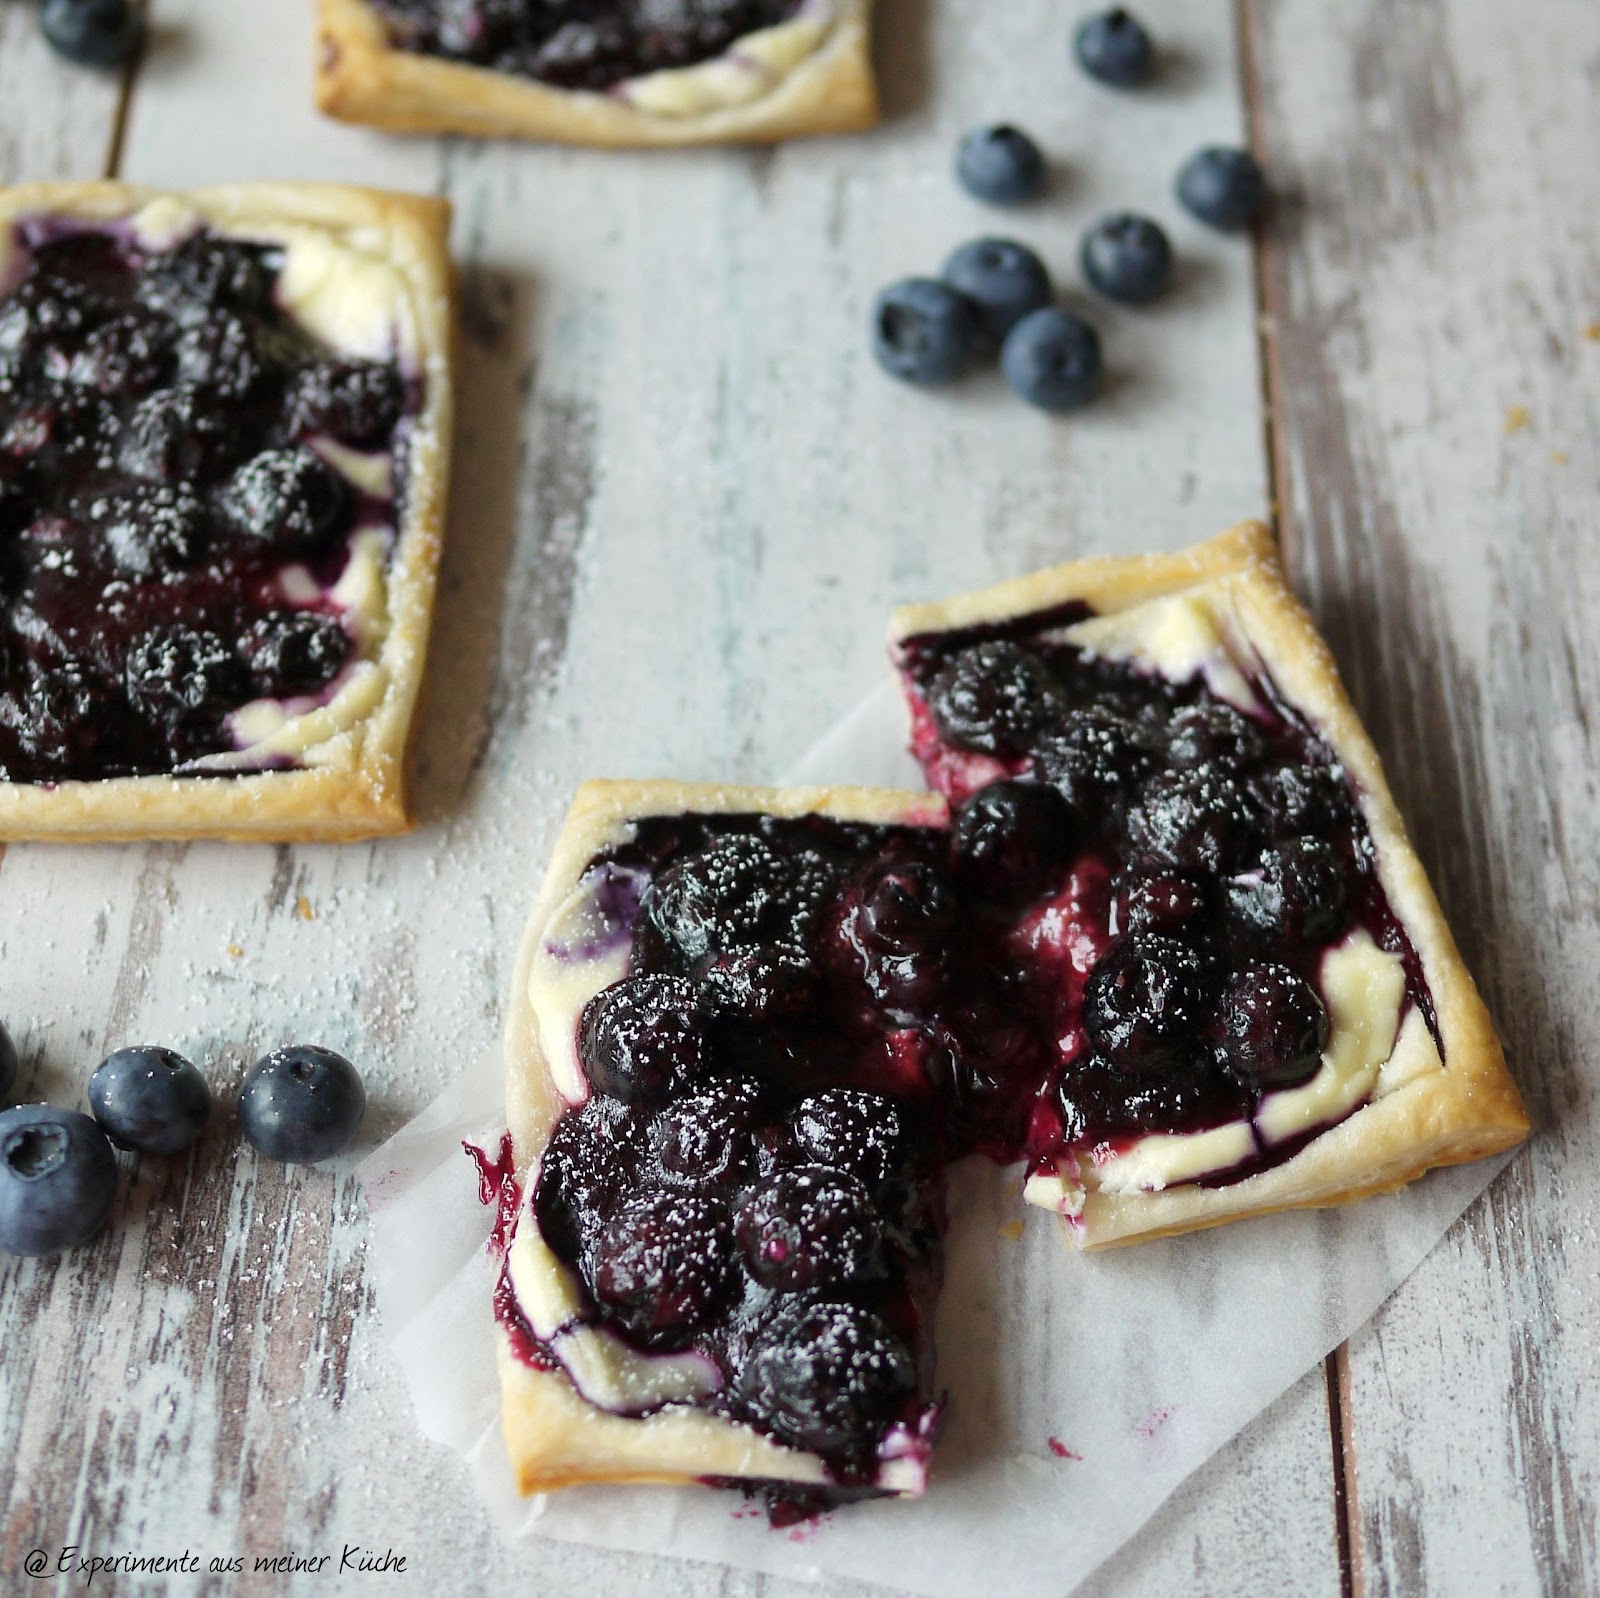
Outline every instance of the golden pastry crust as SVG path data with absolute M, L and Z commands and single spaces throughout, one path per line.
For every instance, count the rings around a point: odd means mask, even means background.
M 507 1107 L 518 1179 L 524 1185 L 564 1104 L 542 1048 L 531 993 L 536 957 L 551 917 L 577 885 L 595 854 L 627 838 L 632 821 L 657 814 L 761 812 L 781 816 L 821 815 L 872 823 L 942 824 L 947 817 L 942 801 L 929 794 L 843 787 L 778 789 L 671 782 L 593 782 L 579 788 L 557 841 L 519 952 L 506 1031 Z M 754 1429 L 689 1406 L 674 1406 L 637 1418 L 614 1415 L 587 1402 L 563 1372 L 534 1369 L 517 1358 L 503 1329 L 497 1327 L 505 1438 L 519 1485 L 524 1493 L 596 1481 L 688 1482 L 712 1476 L 802 1482 L 826 1480 L 821 1462 L 810 1454 L 781 1446 Z
M 895 611 L 889 628 L 892 648 L 912 636 L 1037 612 L 1079 598 L 1103 615 L 1182 590 L 1203 589 L 1227 624 L 1233 647 L 1254 657 L 1282 694 L 1317 728 L 1354 779 L 1377 850 L 1379 879 L 1416 948 L 1436 1009 L 1444 1063 L 1363 1106 L 1281 1165 L 1223 1187 L 1175 1186 L 1159 1192 L 1118 1195 L 1089 1191 L 1073 1240 L 1089 1248 L 1185 1232 L 1289 1208 L 1332 1206 L 1403 1186 L 1431 1168 L 1474 1160 L 1514 1147 L 1528 1134 L 1529 1123 L 1486 1008 L 1465 966 L 1391 795 L 1378 755 L 1345 691 L 1330 651 L 1285 581 L 1272 533 L 1260 523 L 1245 523 L 1204 544 L 1170 555 L 1096 558 L 1069 563 L 994 587 Z
M 451 132 L 487 137 L 513 137 L 604 147 L 679 146 L 734 142 L 773 142 L 799 136 L 855 131 L 875 125 L 880 117 L 870 55 L 869 23 L 871 0 L 832 0 L 833 12 L 814 48 L 772 75 L 770 86 L 754 97 L 716 107 L 670 114 L 642 109 L 620 94 L 560 89 L 529 78 L 395 48 L 380 14 L 365 0 L 318 0 L 315 91 L 318 108 L 332 117 L 398 132 Z M 703 71 L 703 66 L 680 69 L 685 74 Z
M 107 182 L 24 185 L 0 191 L 0 233 L 24 216 L 47 215 L 108 222 L 126 218 L 161 200 L 182 206 L 222 235 L 271 241 L 291 230 L 313 230 L 355 245 L 394 266 L 401 289 L 402 332 L 423 380 L 424 398 L 408 447 L 406 490 L 396 544 L 387 564 L 387 625 L 375 659 L 383 690 L 373 707 L 307 749 L 302 767 L 222 776 L 147 776 L 41 785 L 0 783 L 0 840 L 115 841 L 186 838 L 274 841 L 342 841 L 398 833 L 410 828 L 407 762 L 428 640 L 444 520 L 452 419 L 453 281 L 447 246 L 449 205 L 442 200 L 343 186 L 300 183 L 241 184 L 174 192 Z

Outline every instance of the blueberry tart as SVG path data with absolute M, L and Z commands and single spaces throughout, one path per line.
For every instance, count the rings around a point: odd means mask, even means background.
M 443 202 L 323 185 L 253 185 L 168 193 L 109 183 L 0 190 L 0 839 L 206 837 L 277 840 L 370 837 L 407 827 L 406 757 L 429 629 L 441 533 L 450 432 L 451 290 Z
M 318 0 L 316 103 L 330 116 L 393 130 L 519 137 L 598 146 L 652 146 L 769 141 L 869 127 L 879 118 L 869 50 L 870 0 L 586 0 L 556 7 L 537 0 Z
M 1406 833 L 1373 746 L 1348 699 L 1329 650 L 1286 585 L 1269 531 L 1251 523 L 1177 555 L 1083 560 L 946 602 L 898 610 L 891 625 L 892 650 L 910 705 L 913 751 L 931 784 L 965 817 L 997 802 L 988 796 L 1044 790 L 1065 803 L 1074 861 L 1066 888 L 1039 901 L 1036 947 L 1063 960 L 1058 1059 L 1035 1116 L 1027 1198 L 1061 1212 L 1075 1241 L 1086 1248 L 1185 1231 L 1286 1208 L 1332 1205 L 1401 1186 L 1433 1167 L 1480 1158 L 1521 1142 L 1529 1126 L 1493 1027 Z

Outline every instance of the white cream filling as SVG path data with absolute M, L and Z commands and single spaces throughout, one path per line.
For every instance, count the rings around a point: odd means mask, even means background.
M 737 39 L 722 56 L 687 67 L 662 70 L 625 81 L 617 91 L 634 109 L 656 117 L 679 118 L 701 115 L 746 104 L 764 95 L 822 45 L 834 23 L 831 0 L 808 5 L 795 18 Z

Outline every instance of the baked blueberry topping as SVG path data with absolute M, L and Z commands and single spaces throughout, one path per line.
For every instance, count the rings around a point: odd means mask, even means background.
M 1079 25 L 1074 34 L 1074 52 L 1082 69 L 1102 83 L 1118 87 L 1135 87 L 1152 77 L 1155 65 L 1155 52 L 1150 36 L 1140 22 L 1123 7 L 1114 8 L 1088 16 Z
M 1084 995 L 1084 1024 L 1096 1048 L 1113 1068 L 1133 1073 L 1153 1072 L 1180 1061 L 1197 1044 L 1207 1021 L 1207 987 L 1203 962 L 1195 950 L 1171 937 L 1149 933 L 1120 940 L 1094 965 Z
M 679 1192 L 660 1192 L 630 1197 L 608 1217 L 593 1242 L 589 1280 L 597 1302 L 648 1348 L 679 1346 L 710 1318 L 729 1291 L 731 1275 L 727 1211 L 713 1200 Z
M 746 1270 L 757 1283 L 780 1292 L 795 1292 L 870 1280 L 883 1272 L 883 1224 L 864 1182 L 846 1172 L 814 1166 L 778 1171 L 747 1193 L 735 1215 L 736 1237 Z
M 1186 209 L 1199 220 L 1220 229 L 1246 228 L 1258 218 L 1266 203 L 1266 183 L 1261 168 L 1248 151 L 1227 147 L 1207 147 L 1197 152 L 1181 168 L 1177 181 L 1177 196 Z
M 875 299 L 870 322 L 874 355 L 887 373 L 904 381 L 924 387 L 950 383 L 963 374 L 982 336 L 981 315 L 972 301 L 947 284 L 931 278 L 908 278 L 883 289 Z
M 1005 338 L 1001 353 L 1002 372 L 1015 392 L 1028 403 L 1051 413 L 1066 412 L 1088 403 L 1099 391 L 1104 373 L 1099 333 L 1088 323 L 1071 313 L 1047 306 L 1021 318 Z
M 0 1112 L 0 1250 L 23 1256 L 49 1255 L 81 1243 L 98 1231 L 108 1217 L 115 1192 L 116 1166 L 111 1147 L 99 1126 L 89 1116 L 44 1105 L 27 1105 Z
M 87 1093 L 93 1116 L 117 1146 L 146 1153 L 171 1154 L 188 1147 L 205 1128 L 213 1098 L 205 1078 L 192 1063 L 171 1049 L 155 1046 L 132 1046 L 112 1052 L 89 1078 Z
M 1138 305 L 1156 299 L 1166 291 L 1173 276 L 1173 254 L 1165 231 L 1150 218 L 1124 212 L 1104 217 L 1085 234 L 1079 255 L 1085 278 L 1091 287 L 1108 298 Z
M 1344 928 L 1348 893 L 1345 868 L 1331 843 L 1316 837 L 1295 837 L 1264 851 L 1258 870 L 1230 882 L 1228 889 L 1229 904 L 1241 920 L 1275 937 L 1297 940 L 1314 946 L 1333 941 Z
M 128 0 L 45 0 L 39 20 L 44 37 L 57 53 L 75 64 L 99 68 L 112 68 L 127 60 L 137 47 L 142 35 L 142 13 Z
M 991 640 L 960 651 L 932 683 L 927 702 L 941 735 L 960 746 L 990 754 L 1017 754 L 1026 748 L 1032 735 L 1051 714 L 1056 704 L 1055 684 L 1044 664 L 1028 648 L 1008 640 Z
M 991 204 L 1006 206 L 1020 205 L 1036 197 L 1044 187 L 1045 161 L 1036 143 L 1024 132 L 1006 123 L 976 128 L 962 140 L 958 150 L 956 169 L 961 184 L 973 197 Z
M 25 219 L 13 229 L 12 258 L 21 277 L 0 301 L 0 781 L 39 782 L 164 773 L 236 748 L 231 715 L 254 698 L 325 696 L 355 652 L 355 637 L 320 599 L 303 609 L 286 596 L 307 586 L 304 571 L 286 583 L 285 568 L 307 564 L 320 591 L 337 581 L 346 543 L 357 525 L 393 526 L 393 508 L 368 500 L 310 445 L 322 438 L 400 456 L 403 424 L 416 399 L 392 364 L 336 359 L 275 304 L 282 251 L 196 231 L 166 249 L 150 250 L 120 224 L 102 231 L 50 219 Z
M 944 263 L 943 280 L 976 306 L 982 335 L 991 345 L 999 346 L 1019 322 L 1050 303 L 1052 291 L 1048 273 L 1038 254 L 1017 241 L 987 237 L 959 246 Z
M 1005 780 L 983 787 L 963 804 L 954 818 L 953 847 L 957 868 L 968 882 L 983 884 L 989 893 L 1028 898 L 1051 892 L 1069 860 L 1076 841 L 1073 812 L 1056 790 L 1040 782 Z
M 693 985 L 685 979 L 664 974 L 624 978 L 603 990 L 586 1004 L 579 1025 L 580 1050 L 590 1081 L 596 1090 L 628 1104 L 664 1103 L 675 1085 L 696 1083 L 704 1074 L 708 1061 L 706 1019 L 698 1005 Z
M 800 1302 L 780 1306 L 759 1333 L 737 1379 L 737 1396 L 744 1413 L 792 1445 L 830 1456 L 862 1452 L 862 1443 L 902 1414 L 917 1391 L 916 1365 L 909 1348 L 879 1316 L 852 1303 Z
M 1227 1064 L 1249 1081 L 1267 1086 L 1293 1085 L 1312 1076 L 1328 1040 L 1330 1023 L 1325 1007 L 1311 984 L 1284 965 L 1253 961 L 1234 973 L 1223 993 L 1220 1006 L 1222 1045 Z
M 894 1182 L 904 1178 L 915 1163 L 907 1117 L 892 1098 L 865 1090 L 839 1087 L 810 1096 L 797 1105 L 792 1116 L 795 1139 L 803 1153 L 819 1165 L 853 1175 L 877 1198 Z
M 760 1093 L 747 1082 L 731 1081 L 669 1104 L 655 1121 L 652 1135 L 656 1161 L 666 1181 L 691 1187 L 734 1186 L 755 1176 L 758 1168 L 756 1134 L 760 1121 Z
M 1245 788 L 1215 765 L 1161 773 L 1144 785 L 1139 801 L 1128 814 L 1128 837 L 1139 858 L 1179 871 L 1217 874 L 1243 858 L 1256 834 L 1256 819 Z
M 366 1094 L 359 1074 L 348 1059 L 321 1046 L 290 1046 L 269 1053 L 246 1073 L 238 1098 L 239 1125 L 246 1140 L 265 1157 L 288 1163 L 316 1163 L 346 1151 L 354 1141 L 365 1112 Z
M 379 0 L 379 8 L 399 46 L 535 78 L 561 88 L 603 90 L 655 71 L 687 67 L 720 56 L 748 34 L 790 20 L 800 8 L 801 0 L 544 0 Z

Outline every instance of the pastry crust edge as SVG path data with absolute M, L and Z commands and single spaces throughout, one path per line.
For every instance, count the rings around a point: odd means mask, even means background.
M 1400 816 L 1376 750 L 1344 688 L 1333 657 L 1309 613 L 1287 585 L 1273 533 L 1260 522 L 1244 522 L 1208 541 L 1171 554 L 1088 558 L 930 604 L 900 607 L 890 618 L 891 650 L 916 636 L 1027 614 L 1081 598 L 1102 614 L 1195 587 L 1214 589 L 1224 598 L 1223 621 L 1235 623 L 1235 641 L 1251 648 L 1283 697 L 1313 724 L 1354 778 L 1377 850 L 1379 877 L 1416 950 L 1433 999 L 1443 1048 L 1443 1065 L 1364 1105 L 1282 1164 L 1225 1186 L 1205 1188 L 1187 1184 L 1156 1192 L 1114 1196 L 1091 1191 L 1069 1234 L 1078 1247 L 1091 1249 L 1178 1234 L 1288 1209 L 1335 1206 L 1400 1188 L 1433 1168 L 1475 1160 L 1513 1148 L 1528 1135 L 1530 1124 L 1495 1030 Z
M 389 623 L 378 657 L 388 676 L 384 697 L 374 709 L 321 746 L 317 765 L 236 775 L 127 777 L 43 785 L 0 783 L 0 841 L 136 841 L 209 838 L 237 841 L 348 841 L 402 833 L 411 827 L 408 765 L 426 659 L 444 525 L 453 414 L 454 285 L 448 249 L 449 202 L 439 199 L 347 185 L 289 182 L 246 183 L 179 189 L 106 182 L 24 184 L 0 189 L 0 227 L 24 215 L 49 214 L 112 222 L 160 198 L 173 197 L 227 233 L 303 224 L 337 231 L 377 228 L 407 287 L 425 383 L 425 400 L 411 439 L 403 517 L 387 572 Z
M 381 18 L 366 0 L 318 0 L 314 90 L 317 107 L 332 118 L 398 132 L 442 132 L 487 137 L 514 137 L 611 148 L 665 147 L 735 142 L 774 142 L 793 137 L 857 131 L 877 124 L 880 115 L 870 50 L 870 0 L 838 0 L 840 11 L 822 42 L 760 97 L 737 105 L 681 117 L 648 114 L 607 93 L 553 88 L 536 80 L 393 47 Z
M 520 946 L 505 1034 L 506 1106 L 518 1181 L 524 1185 L 562 1106 L 539 1042 L 529 990 L 537 950 L 551 916 L 578 883 L 594 854 L 624 838 L 631 821 L 655 815 L 758 812 L 786 816 L 818 814 L 871 823 L 943 824 L 948 817 L 942 800 L 933 794 L 841 786 L 782 788 L 658 781 L 596 781 L 579 787 L 558 836 Z M 820 1460 L 804 1451 L 783 1447 L 752 1427 L 688 1406 L 672 1406 L 643 1417 L 617 1416 L 586 1401 L 563 1372 L 531 1368 L 516 1356 L 503 1326 L 495 1324 L 502 1392 L 502 1426 L 514 1473 L 522 1493 L 596 1482 L 690 1483 L 713 1477 L 823 1484 L 828 1479 Z

